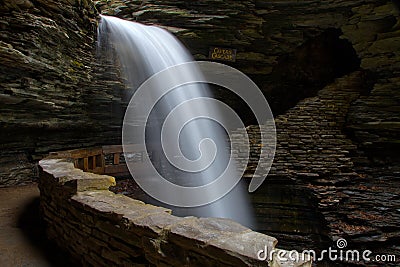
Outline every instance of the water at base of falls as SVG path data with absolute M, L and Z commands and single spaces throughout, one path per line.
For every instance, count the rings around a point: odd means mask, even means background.
M 147 97 L 134 104 L 139 115 L 141 107 L 155 106 L 147 119 L 139 116 L 131 124 L 146 128 L 145 143 L 158 148 L 153 151 L 152 162 L 157 170 L 164 178 L 172 183 L 182 186 L 201 186 L 211 182 L 223 172 L 230 156 L 227 131 L 217 123 L 203 118 L 191 120 L 184 125 L 177 125 L 173 127 L 182 127 L 179 136 L 169 136 L 161 142 L 163 124 L 171 112 L 183 102 L 204 97 L 213 97 L 207 85 L 203 84 L 188 84 L 177 87 L 160 99 L 152 99 L 151 95 L 157 95 L 158 91 L 148 92 Z M 185 47 L 171 34 L 166 30 L 152 26 L 147 26 L 113 17 L 102 16 L 98 30 L 98 38 L 99 50 L 105 55 L 112 54 L 116 55 L 116 60 L 121 69 L 127 81 L 127 87 L 132 89 L 130 95 L 144 82 L 153 75 L 172 66 L 193 61 L 192 57 Z M 197 207 L 177 207 L 164 204 L 155 200 L 150 202 L 171 208 L 174 214 L 180 216 L 188 216 L 229 218 L 249 227 L 254 228 L 253 214 L 245 186 L 240 183 L 224 197 L 212 203 Z M 205 140 L 213 140 L 217 153 L 211 165 L 202 171 L 192 172 L 183 171 L 170 162 L 170 158 L 164 155 L 163 147 L 164 143 L 172 143 L 177 137 L 181 152 L 189 161 L 194 162 L 205 154 L 200 151 L 199 144 Z M 196 105 L 183 110 L 186 116 L 194 111 L 214 109 L 199 100 Z M 193 68 L 192 73 L 198 76 L 200 71 Z M 135 126 L 132 126 L 132 136 L 135 136 Z M 153 186 L 159 186 L 156 182 Z

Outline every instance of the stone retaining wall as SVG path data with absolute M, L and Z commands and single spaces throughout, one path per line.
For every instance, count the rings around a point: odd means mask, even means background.
M 115 185 L 114 177 L 89 173 L 74 168 L 72 163 L 65 159 L 49 159 L 40 160 L 40 178 L 41 206 L 44 218 L 47 224 L 48 236 L 71 254 L 71 256 L 85 266 L 311 266 L 310 262 L 285 263 L 279 262 L 275 256 L 273 262 L 261 261 L 257 259 L 257 251 L 267 248 L 270 252 L 278 242 L 275 238 L 255 232 L 230 220 L 213 218 L 177 217 L 170 214 L 170 210 L 146 204 L 137 200 L 113 193 L 108 190 L 109 186 Z

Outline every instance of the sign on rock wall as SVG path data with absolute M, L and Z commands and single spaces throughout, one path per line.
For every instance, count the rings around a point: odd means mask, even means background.
M 236 58 L 236 49 L 226 48 L 214 47 L 210 47 L 209 54 L 209 59 L 223 61 L 228 61 L 235 62 Z

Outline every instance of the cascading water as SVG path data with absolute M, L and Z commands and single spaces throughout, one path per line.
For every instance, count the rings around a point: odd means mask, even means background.
M 145 124 L 146 132 L 145 137 L 146 145 L 153 147 L 152 162 L 156 169 L 166 180 L 177 185 L 190 187 L 201 186 L 211 182 L 226 170 L 229 158 L 227 135 L 226 131 L 217 123 L 206 118 L 198 118 L 181 123 L 182 118 L 195 118 L 198 111 L 217 112 L 219 110 L 208 102 L 202 102 L 201 97 L 212 97 L 207 85 L 198 83 L 179 86 L 159 99 L 155 98 L 159 93 L 157 88 L 150 90 L 140 102 L 134 103 L 136 111 L 140 114 L 140 110 L 154 105 L 149 117 L 145 118 L 129 114 L 133 119 L 131 124 L 133 137 L 135 125 L 139 127 Z M 193 61 L 192 57 L 185 47 L 171 34 L 165 30 L 157 27 L 144 25 L 119 19 L 114 17 L 102 16 L 98 31 L 98 43 L 102 51 L 115 53 L 118 62 L 121 67 L 126 78 L 128 87 L 134 88 L 132 94 L 137 90 L 140 85 L 153 75 L 175 65 Z M 172 207 L 173 213 L 179 216 L 192 215 L 202 217 L 213 217 L 230 218 L 250 227 L 254 227 L 252 210 L 245 188 L 239 183 L 236 187 L 223 197 L 212 203 L 196 207 Z M 169 156 L 164 153 L 169 145 L 177 142 L 181 153 L 190 166 L 197 171 L 186 171 L 169 161 L 179 157 L 175 155 Z M 165 121 L 169 121 L 171 130 L 179 127 L 178 136 L 172 136 L 173 131 L 163 136 L 163 129 Z M 200 76 L 198 69 L 193 68 L 181 75 Z M 178 199 L 182 196 L 172 191 L 165 193 Z M 195 105 L 181 106 L 181 104 L 196 99 Z M 178 112 L 175 120 L 168 117 L 173 110 Z M 155 182 L 153 188 L 162 186 Z M 152 179 L 152 177 L 146 177 L 142 179 Z M 164 188 L 156 188 L 161 192 Z M 213 150 L 219 152 L 214 155 Z M 167 79 L 173 80 L 174 76 Z M 146 172 L 141 175 L 146 176 Z

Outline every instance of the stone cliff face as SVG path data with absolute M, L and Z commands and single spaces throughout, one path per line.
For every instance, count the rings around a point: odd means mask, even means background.
M 385 156 L 390 148 L 398 148 L 399 124 L 399 94 L 396 89 L 399 85 L 398 75 L 399 67 L 400 35 L 399 14 L 394 2 L 385 0 L 349 1 L 240 1 L 164 1 L 148 0 L 126 1 L 115 0 L 111 1 L 95 1 L 96 5 L 103 13 L 142 23 L 160 25 L 176 34 L 198 60 L 208 59 L 209 47 L 218 46 L 237 49 L 236 62 L 224 62 L 248 74 L 265 93 L 275 114 L 281 113 L 293 106 L 302 98 L 315 95 L 317 91 L 337 78 L 359 68 L 370 73 L 363 95 L 352 104 L 348 117 L 348 129 L 357 141 L 370 156 Z M 390 156 L 398 158 L 393 152 Z M 225 94 L 224 99 L 230 98 Z
M 282 113 L 302 98 L 315 95 L 317 91 L 339 76 L 356 69 L 360 64 L 362 69 L 370 73 L 364 94 L 351 105 L 348 117 L 348 131 L 364 151 L 377 162 L 394 161 L 399 157 L 393 148 L 398 148 L 399 121 L 398 114 L 399 95 L 396 89 L 399 83 L 397 76 L 399 67 L 398 52 L 399 40 L 398 12 L 391 1 L 332 1 L 323 5 L 312 1 L 141 1 L 115 1 L 95 1 L 98 8 L 103 13 L 149 24 L 159 24 L 175 33 L 186 45 L 197 59 L 207 59 L 210 46 L 219 46 L 237 49 L 236 62 L 224 62 L 243 71 L 255 81 L 267 96 L 275 114 Z M 121 84 L 114 69 L 95 65 L 95 35 L 97 14 L 91 1 L 4 1 L 1 10 L 1 93 L 2 154 L 10 155 L 2 158 L 3 167 L 14 161 L 13 175 L 6 166 L 2 171 L 3 183 L 21 173 L 20 178 L 31 171 L 30 159 L 32 155 L 73 146 L 77 147 L 97 143 L 112 142 L 113 137 L 119 138 L 119 123 L 123 113 Z M 244 104 L 220 91 L 217 95 L 237 104 L 236 109 L 246 111 Z
M 389 247 L 398 243 L 399 229 L 395 223 L 399 218 L 398 201 L 399 148 L 400 121 L 399 112 L 400 33 L 399 12 L 395 5 L 398 1 L 379 0 L 323 1 L 253 1 L 215 0 L 193 1 L 122 0 L 97 1 L 73 0 L 53 1 L 3 0 L 0 9 L 0 148 L 0 185 L 16 184 L 35 176 L 35 160 L 50 151 L 76 147 L 119 142 L 121 120 L 124 110 L 123 87 L 115 68 L 106 62 L 96 63 L 95 46 L 97 13 L 94 6 L 102 13 L 140 22 L 159 25 L 173 32 L 189 49 L 197 60 L 208 59 L 209 49 L 214 46 L 237 49 L 236 62 L 223 62 L 248 74 L 265 93 L 277 117 L 278 139 L 278 152 L 272 171 L 279 183 L 283 177 L 290 180 L 290 193 L 301 185 L 312 197 L 299 206 L 308 208 L 311 200 L 318 215 L 327 226 L 321 233 L 315 230 L 318 226 L 305 227 L 306 234 L 324 235 L 328 237 L 345 236 L 358 243 L 367 240 L 375 246 Z M 224 91 L 217 91 L 217 96 L 231 102 L 238 111 L 245 113 L 244 105 Z M 272 201 L 260 198 L 256 201 Z M 308 123 L 312 128 L 304 128 Z
M 370 249 L 377 253 L 399 254 L 398 246 L 399 227 L 395 225 L 399 218 L 399 193 L 398 189 L 400 120 L 399 111 L 400 32 L 399 13 L 394 1 L 189 1 L 97 1 L 96 5 L 103 13 L 143 23 L 160 25 L 175 33 L 198 60 L 207 59 L 210 47 L 217 46 L 237 49 L 236 62 L 222 62 L 239 69 L 251 77 L 266 95 L 276 115 L 278 146 L 268 185 L 262 188 L 254 196 L 254 202 L 264 231 L 271 231 L 284 242 L 307 245 L 312 239 L 329 246 L 334 238 L 345 237 L 353 246 Z M 247 131 L 257 139 L 259 127 L 249 127 Z M 233 103 L 244 113 L 242 104 L 233 99 Z M 232 98 L 225 93 L 224 100 Z M 253 149 L 257 148 L 256 140 Z
M 95 34 L 97 26 L 97 13 L 92 2 L 83 0 L 71 1 L 21 1 L 7 0 L 2 2 L 0 9 L 0 129 L 0 185 L 21 183 L 35 175 L 34 158 L 51 151 L 105 142 L 114 142 L 109 140 L 113 136 L 118 136 L 118 132 L 109 135 L 110 127 L 113 123 L 112 102 L 118 103 L 118 90 L 111 90 L 113 76 L 107 80 L 102 79 L 104 71 L 95 71 Z
M 319 91 L 317 96 L 304 99 L 291 109 L 275 118 L 278 144 L 274 160 L 266 181 L 256 193 L 252 194 L 253 204 L 256 209 L 260 230 L 278 237 L 281 243 L 300 249 L 305 249 L 311 246 L 322 249 L 328 247 L 338 238 L 346 238 L 353 246 L 381 253 L 399 255 L 399 249 L 391 245 L 397 242 L 400 228 L 394 225 L 400 218 L 400 213 L 397 208 L 400 204 L 398 184 L 398 167 L 387 163 L 385 167 L 366 167 L 368 160 L 357 147 L 356 143 L 345 134 L 346 117 L 353 101 L 359 98 L 365 84 L 365 74 L 359 70 L 335 81 Z M 260 152 L 259 134 L 267 135 L 270 130 L 267 126 L 250 126 L 246 129 L 250 135 L 251 145 L 251 163 L 247 170 L 245 177 L 254 172 Z M 241 158 L 240 145 L 244 144 L 245 136 L 239 132 L 232 132 L 232 143 L 240 147 L 235 151 L 243 161 L 247 163 L 247 158 Z

